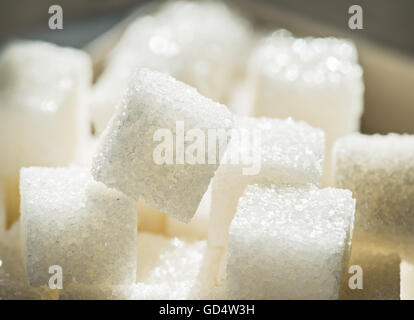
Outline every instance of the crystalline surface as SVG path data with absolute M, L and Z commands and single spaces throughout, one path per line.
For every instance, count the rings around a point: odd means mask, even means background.
M 220 161 L 216 143 L 212 144 L 206 142 L 209 130 L 230 130 L 232 126 L 232 116 L 226 107 L 202 96 L 194 89 L 174 79 L 168 75 L 142 68 L 136 74 L 120 108 L 103 134 L 103 141 L 93 162 L 92 173 L 95 179 L 104 183 L 109 187 L 117 189 L 137 200 L 142 196 L 148 205 L 187 223 L 195 213 L 200 202 Z M 187 153 L 194 141 L 201 141 L 205 147 L 201 162 L 189 163 Z M 179 142 L 193 128 L 204 137 L 194 137 L 188 141 Z M 213 164 L 209 164 L 210 154 L 214 154 Z
M 27 274 L 31 284 L 37 286 L 47 284 L 50 277 L 48 271 L 50 266 L 58 265 L 62 268 L 64 285 L 71 283 L 90 284 L 95 283 L 122 284 L 128 284 L 135 281 L 137 242 L 137 207 L 136 203 L 119 192 L 109 189 L 101 183 L 94 181 L 86 169 L 72 168 L 38 168 L 34 167 L 21 169 L 21 197 L 23 252 Z
M 286 119 L 237 117 L 235 123 L 240 139 L 233 137 L 222 162 L 214 177 L 212 184 L 212 206 L 209 230 L 209 244 L 217 246 L 225 246 L 227 242 L 228 232 L 231 221 L 235 214 L 238 200 L 247 184 L 261 183 L 280 184 L 294 184 L 313 183 L 317 185 L 321 183 L 324 151 L 324 133 L 319 129 L 314 128 L 301 121 L 296 122 L 291 119 Z M 241 161 L 237 163 L 231 161 L 232 154 L 238 154 Z M 259 147 L 254 147 L 257 137 L 261 137 Z M 260 170 L 250 170 L 249 175 L 245 169 L 256 168 Z M 261 163 L 258 167 L 255 163 Z
M 355 205 L 355 201 L 349 191 L 331 188 L 319 189 L 314 185 L 304 188 L 285 187 L 277 188 L 269 188 L 249 184 L 239 202 L 237 212 L 230 228 L 227 270 L 227 282 L 229 297 L 235 299 L 338 299 L 341 281 L 347 262 L 351 236 Z

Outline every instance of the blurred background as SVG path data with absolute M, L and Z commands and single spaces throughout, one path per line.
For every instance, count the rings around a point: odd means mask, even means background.
M 365 108 L 362 120 L 362 131 L 366 133 L 385 132 L 414 133 L 414 0 L 361 0 L 357 1 L 345 0 L 231 0 L 226 2 L 252 20 L 255 25 L 266 29 L 285 28 L 299 36 L 332 36 L 350 38 L 357 44 L 361 63 L 364 69 L 364 76 L 366 88 L 365 97 Z M 0 46 L 13 38 L 39 39 L 53 42 L 57 44 L 82 48 L 97 37 L 125 19 L 137 10 L 149 10 L 160 1 L 122 0 L 1 0 L 0 5 Z M 54 3 L 63 7 L 64 30 L 52 30 L 48 29 L 49 8 Z M 363 8 L 363 30 L 350 30 L 348 26 L 348 8 L 356 3 Z

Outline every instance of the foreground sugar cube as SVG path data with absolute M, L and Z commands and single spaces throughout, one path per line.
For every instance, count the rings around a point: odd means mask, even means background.
M 143 299 L 216 299 L 223 297 L 221 292 L 215 285 L 215 274 L 217 270 L 217 256 L 214 251 L 210 251 L 207 247 L 206 241 L 186 241 L 176 238 L 169 238 L 145 232 L 141 232 L 138 237 L 138 262 L 137 283 L 124 286 L 99 286 L 71 285 L 61 291 L 61 299 L 73 300 L 80 299 L 126 299 L 130 300 Z
M 36 41 L 24 41 L 8 44 L 0 54 L 0 118 L 0 148 L 1 152 L 0 163 L 0 182 L 3 186 L 6 197 L 6 206 L 9 226 L 18 218 L 19 212 L 18 184 L 19 180 L 19 169 L 24 166 L 32 166 L 41 165 L 48 166 L 67 165 L 74 159 L 78 149 L 87 130 L 87 121 L 85 101 L 85 97 L 91 81 L 91 65 L 89 57 L 82 51 L 74 49 L 59 47 L 55 45 Z
M 253 52 L 249 66 L 249 77 L 256 86 L 255 115 L 282 118 L 291 117 L 296 120 L 303 120 L 315 127 L 323 129 L 326 134 L 326 159 L 324 173 L 324 184 L 331 185 L 330 168 L 330 156 L 332 145 L 337 138 L 346 134 L 359 130 L 361 116 L 363 109 L 363 98 L 364 86 L 362 78 L 362 70 L 357 61 L 357 52 L 355 46 L 350 42 L 345 40 L 332 38 L 295 38 L 285 32 L 281 31 L 275 33 L 263 40 Z
M 26 271 L 31 285 L 38 286 L 47 284 L 51 275 L 48 272 L 50 266 L 59 265 L 62 269 L 64 286 L 71 283 L 88 284 L 99 283 L 118 284 L 127 284 L 135 281 L 136 277 L 137 227 L 137 207 L 136 203 L 119 192 L 109 189 L 101 183 L 94 181 L 86 169 L 74 168 L 32 168 L 22 168 L 20 188 L 21 197 L 23 253 Z
M 144 67 L 168 73 L 175 78 L 196 88 L 204 95 L 216 101 L 225 103 L 227 93 L 233 82 L 240 77 L 249 51 L 247 46 L 250 42 L 250 27 L 247 21 L 230 10 L 224 3 L 214 2 L 199 2 L 175 1 L 166 3 L 154 12 L 140 16 L 127 27 L 121 38 L 108 57 L 106 67 L 93 89 L 90 103 L 93 120 L 97 132 L 101 133 L 105 128 L 121 99 L 123 92 L 126 88 L 133 69 Z
M 220 161 L 216 140 L 208 138 L 209 131 L 227 133 L 233 126 L 232 116 L 226 107 L 200 95 L 196 90 L 174 79 L 169 75 L 146 69 L 142 69 L 137 72 L 132 81 L 129 90 L 116 114 L 103 135 L 100 147 L 92 165 L 92 173 L 95 179 L 104 183 L 109 187 L 119 190 L 136 200 L 142 195 L 147 205 L 187 223 L 195 213 Z M 195 143 L 202 145 L 195 160 L 193 147 Z
M 348 265 L 348 269 L 342 287 L 340 299 L 353 300 L 400 300 L 400 268 L 401 258 L 396 254 L 386 254 L 376 251 L 374 246 L 365 246 L 353 240 L 350 258 Z M 356 279 L 356 272 L 360 272 L 361 278 L 362 288 L 350 287 L 349 282 L 355 285 L 360 283 Z M 361 269 L 353 269 L 352 266 L 357 266 Z
M 236 215 L 232 222 L 230 229 L 227 270 L 227 286 L 229 297 L 233 299 L 338 299 L 340 290 L 340 286 L 347 263 L 352 231 L 355 203 L 350 191 L 330 188 L 320 189 L 313 185 L 301 188 L 290 187 L 272 188 L 249 184 L 239 202 Z
M 334 168 L 335 186 L 348 189 L 352 191 L 357 200 L 355 227 L 355 235 L 392 252 L 397 252 L 405 259 L 414 261 L 414 152 L 414 136 L 393 134 L 383 135 L 374 135 L 352 134 L 338 140 L 334 148 Z
M 235 121 L 236 130 L 221 164 L 214 177 L 212 184 L 211 214 L 208 237 L 210 245 L 222 247 L 227 244 L 229 226 L 235 214 L 239 198 L 248 184 L 260 183 L 265 184 L 297 184 L 312 183 L 319 185 L 322 179 L 322 171 L 325 143 L 323 131 L 312 127 L 303 122 L 286 119 L 237 117 Z
M 29 286 L 21 259 L 12 250 L 0 243 L 0 259 L 1 263 L 0 270 L 0 300 L 31 300 L 52 299 L 56 299 L 56 292 L 48 288 L 44 287 L 36 288 Z

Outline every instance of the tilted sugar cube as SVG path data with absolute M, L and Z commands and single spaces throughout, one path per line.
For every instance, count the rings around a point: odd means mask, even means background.
M 298 184 L 309 183 L 320 184 L 322 179 L 322 171 L 324 151 L 324 134 L 322 130 L 314 128 L 303 122 L 296 122 L 291 119 L 258 118 L 236 117 L 235 123 L 236 131 L 230 142 L 221 164 L 212 181 L 212 205 L 208 237 L 210 245 L 219 246 L 225 246 L 227 242 L 229 226 L 235 214 L 239 198 L 248 184 L 260 183 L 277 184 Z M 232 158 L 239 161 L 231 161 Z
M 334 160 L 333 166 L 334 168 L 335 186 L 351 190 L 357 200 L 357 204 L 355 224 L 355 236 L 394 252 L 400 253 L 401 257 L 414 262 L 414 135 L 399 135 L 395 134 L 381 135 L 364 135 L 355 133 L 342 138 L 335 143 L 333 156 Z
M 330 188 L 320 189 L 313 185 L 301 188 L 290 187 L 270 188 L 249 184 L 239 202 L 236 215 L 231 224 L 229 240 L 227 270 L 227 288 L 230 299 L 335 299 L 339 297 L 341 283 L 347 262 L 351 238 L 355 204 L 350 191 Z
M 256 86 L 255 115 L 282 118 L 291 117 L 296 120 L 303 120 L 315 127 L 323 129 L 326 134 L 326 157 L 324 173 L 324 184 L 331 185 L 330 168 L 330 156 L 332 145 L 337 138 L 346 134 L 359 130 L 361 116 L 363 109 L 363 98 L 364 86 L 362 76 L 362 70 L 357 61 L 357 50 L 351 42 L 345 40 L 332 38 L 295 38 L 285 32 L 279 31 L 264 39 L 253 52 L 249 66 L 249 77 Z
M 21 216 L 23 247 L 23 256 L 25 260 L 25 267 L 31 285 L 38 286 L 47 284 L 51 276 L 48 272 L 50 266 L 58 265 L 62 268 L 63 276 L 63 285 L 71 283 L 89 284 L 104 282 L 110 284 L 127 284 L 135 281 L 136 277 L 137 229 L 137 203 L 119 192 L 109 189 L 101 183 L 94 181 L 86 169 L 76 168 L 22 168 L 20 185 L 21 199 Z
M 21 259 L 10 249 L 2 244 L 0 244 L 0 300 L 31 300 L 52 299 L 56 299 L 56 291 L 48 288 L 44 286 L 39 288 L 36 288 L 29 286 Z
M 400 300 L 400 268 L 401 258 L 396 254 L 385 254 L 376 251 L 374 247 L 364 245 L 353 241 L 350 258 L 346 272 L 345 281 L 343 281 L 340 299 L 351 300 Z M 360 280 L 363 288 L 359 289 L 354 287 Z M 358 266 L 357 269 L 349 269 L 353 266 Z M 355 278 L 361 274 L 361 280 Z M 351 282 L 352 288 L 348 283 Z
M 401 276 L 401 300 L 414 300 L 414 264 L 412 264 L 404 260 L 403 259 L 400 266 Z
M 230 87 L 234 81 L 239 78 L 248 55 L 248 45 L 250 41 L 250 27 L 247 21 L 235 14 L 223 3 L 176 1 L 161 6 L 157 12 L 140 16 L 128 26 L 118 43 L 110 53 L 106 67 L 93 89 L 90 105 L 94 124 L 99 134 L 104 130 L 122 96 L 122 92 L 126 89 L 132 69 L 144 67 L 168 73 L 179 80 L 196 88 L 204 95 L 217 101 L 224 103 Z
M 0 159 L 0 182 L 3 186 L 6 194 L 6 205 L 9 227 L 19 216 L 19 194 L 18 190 L 19 176 L 19 169 L 24 166 L 48 166 L 67 165 L 74 159 L 79 146 L 88 129 L 85 102 L 85 98 L 91 79 L 91 65 L 89 57 L 82 51 L 74 49 L 59 47 L 55 45 L 36 41 L 24 41 L 12 43 L 5 47 L 0 56 L 0 133 L 0 148 L 2 152 Z
M 92 173 L 95 179 L 104 183 L 109 187 L 117 189 L 137 200 L 142 196 L 148 205 L 184 222 L 188 222 L 195 213 L 215 171 L 219 164 L 221 152 L 217 152 L 217 142 L 209 137 L 209 131 L 220 135 L 220 131 L 228 132 L 232 127 L 232 116 L 226 107 L 200 95 L 196 90 L 174 79 L 169 75 L 141 68 L 135 75 L 121 106 L 104 133 L 99 149 L 92 166 Z M 197 158 L 194 159 L 194 144 L 200 145 L 200 141 L 202 146 L 197 149 Z
M 184 241 L 177 238 L 168 238 L 151 233 L 141 232 L 138 237 L 138 262 L 137 283 L 124 286 L 118 286 L 106 287 L 70 285 L 61 292 L 61 299 L 126 299 L 130 300 L 143 299 L 218 299 L 222 293 L 215 286 L 215 273 L 217 269 L 217 259 L 214 251 L 210 251 L 207 247 L 206 241 Z
M 138 203 L 138 230 L 152 233 L 156 233 L 160 234 L 164 233 L 166 221 L 166 216 L 159 211 L 149 206 L 145 203 L 144 199 L 141 198 Z

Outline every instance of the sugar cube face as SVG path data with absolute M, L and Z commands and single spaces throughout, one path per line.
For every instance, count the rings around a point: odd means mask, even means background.
M 219 298 L 215 284 L 215 273 L 217 269 L 217 257 L 214 251 L 210 251 L 207 247 L 206 241 L 186 241 L 176 238 L 167 238 L 161 235 L 141 232 L 138 237 L 138 262 L 137 283 L 124 286 L 86 286 L 72 285 L 61 291 L 61 299 L 126 299 L 130 300 L 143 299 L 196 299 Z
M 169 237 L 176 237 L 195 240 L 207 239 L 208 233 L 209 224 L 211 208 L 211 183 L 203 197 L 198 208 L 196 213 L 190 223 L 184 223 L 170 217 L 167 217 L 165 223 L 165 234 Z
M 51 290 L 47 288 L 35 288 L 28 285 L 23 265 L 21 259 L 11 250 L 2 244 L 0 244 L 0 259 L 1 263 L 0 270 L 0 300 L 39 300 L 45 298 L 50 298 L 52 294 Z
M 320 189 L 313 185 L 303 188 L 286 187 L 272 188 L 249 184 L 240 200 L 235 217 L 230 228 L 227 270 L 227 286 L 229 297 L 233 299 L 338 299 L 340 286 L 347 261 L 350 243 L 355 204 L 350 191 L 330 188 Z
M 22 168 L 20 186 L 21 196 L 23 255 L 27 274 L 31 285 L 38 286 L 48 283 L 50 276 L 48 272 L 50 266 L 57 265 L 61 267 L 63 272 L 63 286 L 69 283 L 90 284 L 96 283 L 121 284 L 127 284 L 135 281 L 137 260 L 137 207 L 136 202 L 128 198 L 121 193 L 110 189 L 100 183 L 94 181 L 86 169 L 76 168 L 32 168 Z
M 334 168 L 335 186 L 351 190 L 357 200 L 357 204 L 355 224 L 355 233 L 369 241 L 395 252 L 399 252 L 404 258 L 414 261 L 414 168 L 414 135 L 399 135 L 395 134 L 381 135 L 364 135 L 355 133 L 339 139 L 334 147 Z
M 364 88 L 362 76 L 362 70 L 357 61 L 357 52 L 355 46 L 350 42 L 345 40 L 332 38 L 295 38 L 283 31 L 275 33 L 263 40 L 253 53 L 249 65 L 249 77 L 256 87 L 255 115 L 282 118 L 291 117 L 296 120 L 303 120 L 315 127 L 323 129 L 326 134 L 326 159 L 324 173 L 324 183 L 328 185 L 332 183 L 330 174 L 330 154 L 332 145 L 337 138 L 346 134 L 359 130 L 360 120 L 363 109 L 363 96 Z
M 122 93 L 126 88 L 132 69 L 144 67 L 168 73 L 179 80 L 196 88 L 205 96 L 224 103 L 230 86 L 240 75 L 248 53 L 247 46 L 250 41 L 250 27 L 247 21 L 236 15 L 222 3 L 213 3 L 209 2 L 193 3 L 176 1 L 161 6 L 155 13 L 140 16 L 128 26 L 118 43 L 110 53 L 105 70 L 94 86 L 90 103 L 93 120 L 98 134 L 103 131 L 122 97 Z
M 212 207 L 208 234 L 209 244 L 216 246 L 225 246 L 227 243 L 229 226 L 235 214 L 239 198 L 248 184 L 260 183 L 281 184 L 298 184 L 309 183 L 320 184 L 322 179 L 322 170 L 325 144 L 323 131 L 312 127 L 301 121 L 296 122 L 291 119 L 287 119 L 236 117 L 235 126 L 239 137 L 246 133 L 251 136 L 247 138 L 232 139 L 220 166 L 215 175 L 212 182 Z M 249 159 L 243 155 L 260 155 L 256 160 L 233 162 L 230 159 L 234 153 L 239 155 L 239 159 Z M 253 145 L 256 138 L 260 136 L 260 144 L 258 150 L 254 150 Z M 252 174 L 247 175 L 245 169 L 258 168 L 257 172 L 251 171 Z M 260 162 L 259 166 L 252 164 Z
M 400 268 L 401 258 L 396 254 L 385 254 L 375 251 L 375 248 L 369 246 L 365 247 L 363 244 L 353 241 L 350 258 L 347 269 L 346 275 L 342 285 L 340 299 L 351 300 L 400 300 Z M 350 266 L 359 266 L 362 270 L 362 289 L 354 288 L 350 288 L 349 283 L 354 284 L 356 280 L 351 277 L 356 273 L 352 268 L 350 273 Z
M 117 189 L 137 200 L 142 196 L 148 205 L 184 222 L 188 222 L 195 213 L 200 202 L 220 161 L 220 152 L 216 152 L 216 144 L 205 143 L 210 130 L 231 130 L 233 122 L 231 114 L 226 107 L 200 95 L 196 90 L 174 79 L 169 75 L 146 69 L 141 69 L 136 73 L 123 103 L 103 135 L 100 147 L 92 165 L 92 173 L 95 179 L 104 183 L 109 187 Z M 187 153 L 193 142 L 183 138 L 191 128 L 205 136 L 194 138 L 205 144 L 205 154 L 200 162 L 189 163 Z M 164 154 L 170 154 L 172 158 L 162 158 Z M 214 162 L 207 159 L 214 153 Z
M 0 56 L 0 92 L 0 147 L 2 154 L 0 161 L 0 180 L 4 187 L 6 194 L 6 204 L 9 226 L 17 219 L 19 202 L 18 193 L 19 169 L 24 166 L 41 165 L 52 166 L 69 164 L 74 158 L 78 147 L 81 143 L 87 129 L 87 118 L 85 112 L 85 98 L 91 79 L 91 65 L 89 57 L 83 52 L 79 50 L 59 47 L 51 44 L 35 41 L 23 41 L 10 44 L 4 48 Z
M 401 279 L 401 300 L 414 300 L 414 264 L 412 264 L 404 260 L 403 259 L 400 265 Z

